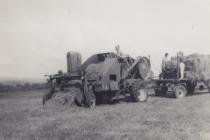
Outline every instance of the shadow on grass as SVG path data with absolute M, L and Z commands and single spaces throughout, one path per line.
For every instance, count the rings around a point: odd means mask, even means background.
M 166 94 L 157 95 L 153 95 L 152 96 L 156 97 L 165 98 L 172 99 L 176 99 L 174 94 L 170 93 L 171 94 L 166 93 Z M 188 97 L 195 96 L 199 95 L 210 94 L 210 92 L 204 91 L 205 92 L 201 91 L 199 92 L 189 93 L 185 96 Z M 150 96 L 151 96 L 151 95 L 150 95 Z
M 186 95 L 188 96 L 194 96 L 206 94 L 208 94 L 210 93 L 206 91 L 204 92 L 197 92 Z

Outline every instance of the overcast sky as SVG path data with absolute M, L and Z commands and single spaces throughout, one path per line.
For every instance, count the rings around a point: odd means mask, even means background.
M 66 71 L 66 51 L 80 51 L 84 60 L 91 55 L 95 53 L 113 51 L 116 44 L 120 45 L 123 52 L 134 57 L 145 55 L 151 55 L 153 69 L 157 75 L 160 68 L 160 63 L 164 53 L 168 52 L 172 55 L 178 51 L 182 51 L 186 54 L 195 53 L 210 54 L 210 0 L 119 0 L 0 0 L 0 78 L 43 78 L 43 74 L 52 74 L 56 72 L 60 69 Z

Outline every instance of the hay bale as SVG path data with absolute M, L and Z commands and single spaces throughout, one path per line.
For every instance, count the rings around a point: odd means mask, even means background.
M 189 79 L 200 80 L 205 80 L 205 81 L 210 79 L 210 55 L 206 55 L 192 54 L 193 55 L 189 55 L 184 57 L 185 69 L 185 77 Z
M 190 54 L 192 55 L 190 55 L 182 57 L 183 60 L 185 64 L 185 78 L 192 80 L 207 81 L 210 79 L 210 55 Z M 164 77 L 170 78 L 174 78 L 176 77 L 177 65 L 177 60 L 176 62 L 177 57 L 173 57 L 172 56 L 171 61 L 166 62 L 165 69 L 164 67 L 165 72 L 164 72 L 166 76 Z

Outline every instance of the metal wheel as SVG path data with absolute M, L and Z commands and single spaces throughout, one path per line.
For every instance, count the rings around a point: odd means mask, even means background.
M 147 91 L 146 93 L 145 89 L 140 89 L 136 92 L 138 92 L 138 100 L 141 102 L 145 102 L 147 100 L 148 96 Z
M 138 80 L 134 82 L 131 89 L 130 95 L 133 102 L 146 102 L 148 97 L 148 94 L 146 90 L 145 89 L 144 83 L 145 82 L 141 81 Z
M 175 97 L 178 98 L 182 98 L 186 96 L 187 92 L 187 91 L 184 85 L 176 85 L 174 89 Z

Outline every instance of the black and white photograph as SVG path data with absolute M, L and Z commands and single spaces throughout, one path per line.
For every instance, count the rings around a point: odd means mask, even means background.
M 0 140 L 210 140 L 210 0 L 0 0 Z

